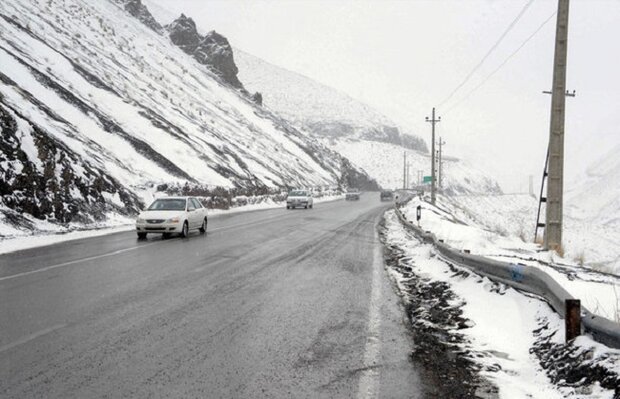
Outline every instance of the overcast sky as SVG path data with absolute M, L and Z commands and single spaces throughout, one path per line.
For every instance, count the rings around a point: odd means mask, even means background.
M 472 78 L 444 104 L 438 107 L 479 62 L 530 0 L 404 1 L 286 0 L 270 1 L 146 0 L 147 6 L 159 5 L 175 14 L 183 12 L 194 19 L 202 31 L 215 30 L 226 36 L 232 45 L 276 65 L 298 72 L 342 91 L 373 106 L 404 128 L 430 141 L 430 127 L 424 120 L 434 105 L 442 119 L 437 131 L 447 142 L 445 153 L 470 159 L 500 180 L 508 191 L 526 186 L 527 176 L 533 174 L 538 185 L 548 141 L 550 96 L 540 92 L 551 88 L 555 24 L 556 0 L 536 0 L 530 5 L 514 27 Z M 620 32 L 620 0 L 572 0 L 569 19 L 568 88 L 577 90 L 577 97 L 567 99 L 566 136 L 566 165 L 570 180 L 577 178 L 591 162 L 620 142 Z M 491 73 L 548 19 L 548 23 L 486 83 L 464 100 L 465 96 Z

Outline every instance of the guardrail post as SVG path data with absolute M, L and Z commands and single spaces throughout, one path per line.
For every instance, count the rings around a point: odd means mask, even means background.
M 570 340 L 571 341 L 581 334 L 581 320 L 580 299 L 565 299 L 565 336 L 567 344 Z

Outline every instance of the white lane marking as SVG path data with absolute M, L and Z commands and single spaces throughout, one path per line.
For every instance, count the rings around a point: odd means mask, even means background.
M 26 336 L 12 343 L 10 343 L 0 347 L 0 353 L 2 353 L 17 346 L 24 344 L 37 338 L 57 330 L 62 328 L 66 326 L 66 324 L 59 324 L 51 327 L 47 328 Z
M 123 249 L 107 253 L 89 257 L 77 259 L 70 261 L 45 267 L 40 269 L 20 273 L 4 277 L 0 277 L 0 282 L 30 275 L 51 270 L 93 260 L 99 259 L 116 255 L 127 252 L 157 244 L 161 244 L 161 242 L 154 242 L 152 243 Z
M 369 306 L 368 337 L 365 345 L 364 360 L 364 369 L 361 374 L 358 387 L 357 398 L 361 399 L 374 398 L 378 397 L 379 372 L 376 368 L 378 365 L 381 344 L 380 337 L 381 316 L 380 309 L 382 295 L 381 276 L 383 268 L 383 259 L 377 231 L 375 230 L 375 243 L 373 253 L 373 270 L 371 286 L 371 296 Z

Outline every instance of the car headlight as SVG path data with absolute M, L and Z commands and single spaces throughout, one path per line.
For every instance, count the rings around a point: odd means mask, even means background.
M 142 224 L 145 223 L 145 219 L 141 218 L 137 218 L 136 223 Z
M 169 219 L 165 222 L 170 223 L 179 223 L 179 219 L 178 217 L 174 217 Z

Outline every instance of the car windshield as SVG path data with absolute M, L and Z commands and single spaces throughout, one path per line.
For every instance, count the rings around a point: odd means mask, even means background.
M 290 192 L 289 196 L 295 197 L 296 196 L 306 196 L 308 192 L 300 190 L 295 190 Z
M 155 210 L 168 211 L 180 211 L 185 210 L 186 204 L 186 199 L 158 199 L 149 206 L 147 210 L 151 211 Z

